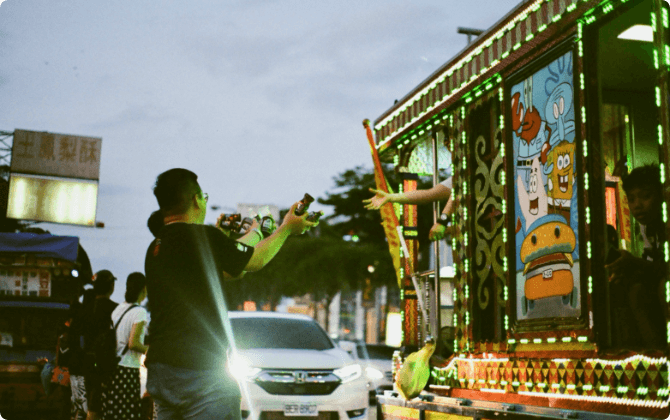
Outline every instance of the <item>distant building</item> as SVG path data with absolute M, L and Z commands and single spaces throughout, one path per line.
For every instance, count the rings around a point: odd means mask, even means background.
M 280 214 L 279 207 L 275 205 L 263 204 L 237 203 L 237 213 L 241 214 L 241 218 L 249 217 L 253 214 L 258 214 L 262 211 L 267 211 L 271 214 L 275 221 L 279 222 Z

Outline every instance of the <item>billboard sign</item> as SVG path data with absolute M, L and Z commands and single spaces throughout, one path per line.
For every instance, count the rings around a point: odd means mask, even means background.
M 97 181 L 59 179 L 51 177 L 17 174 L 12 173 L 10 179 L 7 213 L 7 218 L 79 225 L 95 227 L 98 185 Z
M 15 173 L 22 173 L 94 180 L 99 180 L 101 138 L 21 130 L 16 129 L 14 133 L 10 172 Z

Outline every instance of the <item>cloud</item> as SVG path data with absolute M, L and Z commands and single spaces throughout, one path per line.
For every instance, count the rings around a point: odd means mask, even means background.
M 94 131 L 103 130 L 107 130 L 122 127 L 128 127 L 129 125 L 148 124 L 157 125 L 167 123 L 172 123 L 179 120 L 178 116 L 167 110 L 156 106 L 152 104 L 134 104 L 129 106 L 109 117 L 101 120 L 83 125 L 86 128 Z
M 204 67 L 213 78 L 229 77 L 233 75 L 251 79 L 266 76 L 282 60 L 288 55 L 291 45 L 297 40 L 284 36 L 269 37 L 264 34 L 249 33 L 244 31 L 236 24 L 228 22 L 216 28 L 202 28 L 193 32 L 182 40 L 182 47 L 185 55 L 197 66 Z
M 106 182 L 101 184 L 99 188 L 99 192 L 100 196 L 111 197 L 115 197 L 127 195 L 144 194 L 146 195 L 147 188 L 141 188 L 135 185 L 132 185 Z

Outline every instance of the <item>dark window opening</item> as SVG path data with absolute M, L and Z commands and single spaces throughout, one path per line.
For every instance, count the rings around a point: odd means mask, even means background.
M 604 258 L 607 268 L 603 279 L 608 297 L 606 310 L 609 323 L 608 344 L 614 348 L 649 350 L 665 348 L 667 332 L 664 313 L 665 299 L 664 289 L 666 265 L 663 257 L 662 243 L 665 239 L 665 229 L 660 220 L 662 200 L 660 180 L 658 134 L 659 114 L 656 102 L 657 71 L 654 65 L 653 53 L 654 45 L 649 41 L 625 39 L 623 34 L 637 26 L 651 34 L 651 17 L 653 1 L 644 0 L 598 29 L 597 57 L 598 81 L 600 96 L 599 118 L 603 160 L 605 243 Z M 646 210 L 640 210 L 640 190 L 649 199 Z M 640 184 L 637 175 L 645 172 L 648 180 Z M 652 171 L 642 172 L 651 166 L 656 168 L 656 175 L 649 178 Z

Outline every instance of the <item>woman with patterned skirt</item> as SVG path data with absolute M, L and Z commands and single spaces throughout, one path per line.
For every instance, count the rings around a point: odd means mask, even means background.
M 144 342 L 148 314 L 145 308 L 139 305 L 146 297 L 146 277 L 141 273 L 136 272 L 129 275 L 126 283 L 125 302 L 119 305 L 112 314 L 112 322 L 118 325 L 116 333 L 117 339 L 117 354 L 122 358 L 111 380 L 106 385 L 103 395 L 103 420 L 128 419 L 141 419 L 140 367 L 141 363 L 141 357 L 148 349 Z

